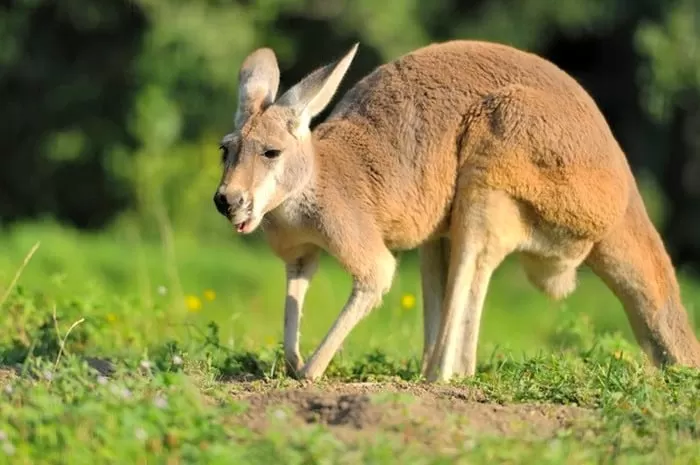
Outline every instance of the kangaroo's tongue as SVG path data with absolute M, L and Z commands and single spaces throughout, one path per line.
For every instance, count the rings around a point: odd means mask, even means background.
M 247 220 L 240 223 L 236 224 L 236 229 L 238 233 L 244 232 L 249 223 L 249 221 Z

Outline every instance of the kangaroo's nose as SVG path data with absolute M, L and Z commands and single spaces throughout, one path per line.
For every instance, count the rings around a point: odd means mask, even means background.
M 217 210 L 219 213 L 227 217 L 229 216 L 229 205 L 226 196 L 222 193 L 217 191 L 214 196 L 213 200 Z

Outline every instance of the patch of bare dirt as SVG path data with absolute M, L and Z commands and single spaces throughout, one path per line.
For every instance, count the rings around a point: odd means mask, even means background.
M 256 431 L 262 431 L 276 421 L 294 424 L 322 424 L 328 426 L 342 440 L 371 438 L 378 433 L 395 433 L 407 441 L 418 441 L 428 445 L 465 440 L 476 436 L 493 435 L 504 437 L 550 437 L 593 413 L 580 407 L 545 404 L 513 404 L 503 405 L 485 402 L 483 395 L 465 388 L 411 383 L 360 383 L 317 385 L 299 383 L 289 387 L 278 388 L 258 383 L 233 383 L 232 394 L 235 399 L 247 401 L 249 407 L 241 418 L 245 425 Z

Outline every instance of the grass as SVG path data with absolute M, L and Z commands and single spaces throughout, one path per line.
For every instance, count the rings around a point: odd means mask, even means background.
M 420 290 L 414 253 L 402 256 L 400 273 L 384 304 L 356 328 L 320 383 L 310 387 L 287 377 L 281 356 L 283 268 L 266 248 L 227 237 L 201 241 L 177 235 L 170 250 L 157 241 L 140 238 L 127 229 L 96 235 L 81 234 L 46 223 L 20 226 L 0 237 L 0 296 L 5 292 L 32 245 L 42 241 L 2 305 L 0 348 L 0 462 L 13 464 L 60 463 L 208 463 L 581 463 L 700 464 L 700 373 L 676 367 L 660 371 L 648 367 L 634 342 L 620 305 L 594 275 L 582 270 L 578 291 L 564 303 L 552 303 L 529 286 L 520 269 L 509 261 L 496 272 L 486 303 L 476 378 L 452 382 L 448 392 L 425 387 L 417 377 L 421 340 Z M 312 285 L 302 326 L 302 351 L 308 356 L 335 318 L 349 291 L 350 279 L 330 260 L 325 260 Z M 683 296 L 696 328 L 700 327 L 700 286 L 688 278 L 682 278 Z M 511 433 L 518 420 L 535 429 L 530 434 Z M 559 405 L 574 419 L 565 423 L 553 409 Z M 374 400 L 371 407 L 363 403 L 366 396 Z M 322 420 L 307 422 L 310 413 Z M 423 404 L 424 420 L 416 413 Z M 392 423 L 382 413 L 395 415 Z

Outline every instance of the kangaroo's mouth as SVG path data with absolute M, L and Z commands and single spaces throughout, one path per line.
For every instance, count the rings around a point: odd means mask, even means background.
M 237 211 L 230 216 L 229 219 L 235 231 L 240 234 L 247 234 L 251 232 L 256 228 L 258 221 L 256 221 L 252 203 L 248 202 Z
M 245 232 L 248 227 L 250 223 L 250 220 L 245 220 L 243 221 L 238 223 L 234 225 L 235 228 L 238 233 L 245 233 Z
M 249 234 L 256 230 L 259 224 L 261 219 L 256 217 L 252 213 L 243 218 L 234 218 L 232 222 L 233 226 L 235 230 L 238 234 Z

